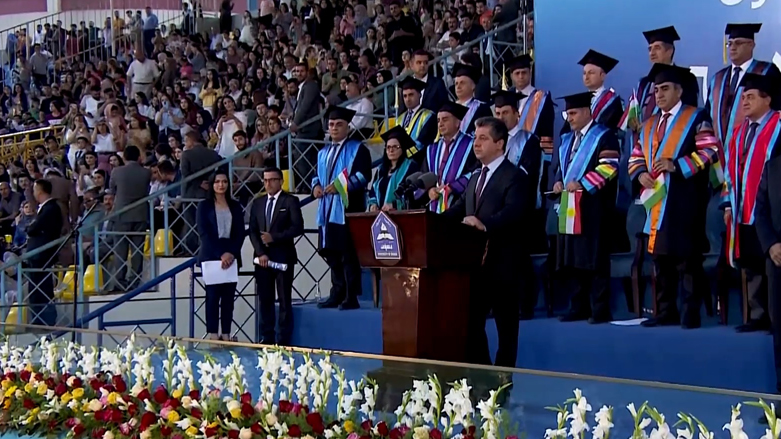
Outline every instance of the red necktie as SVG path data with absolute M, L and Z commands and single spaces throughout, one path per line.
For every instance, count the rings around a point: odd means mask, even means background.
M 444 183 L 444 174 L 443 176 L 445 166 L 447 162 L 449 155 L 449 149 L 452 138 L 450 141 L 446 140 L 443 140 L 444 148 L 443 154 L 439 165 L 437 174 Z
M 658 144 L 661 144 L 662 139 L 663 139 L 666 132 L 668 119 L 671 115 L 670 113 L 666 113 L 662 115 L 662 117 L 661 121 L 659 124 L 657 129 L 656 136 Z

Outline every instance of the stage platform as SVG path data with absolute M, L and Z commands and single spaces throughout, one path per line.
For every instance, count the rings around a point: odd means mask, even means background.
M 518 367 L 545 371 L 564 372 L 759 392 L 775 393 L 775 375 L 772 350 L 772 337 L 766 333 L 737 334 L 731 326 L 727 327 L 716 325 L 716 318 L 704 318 L 703 327 L 695 330 L 685 330 L 679 327 L 646 328 L 638 326 L 620 326 L 612 324 L 592 325 L 585 322 L 563 323 L 554 318 L 540 318 L 520 322 Z M 314 305 L 302 305 L 294 307 L 294 325 L 293 344 L 304 347 L 382 354 L 381 310 L 370 307 L 370 303 L 362 302 L 363 309 L 348 311 L 319 309 Z M 497 338 L 493 319 L 487 322 L 488 338 L 493 353 L 496 348 Z

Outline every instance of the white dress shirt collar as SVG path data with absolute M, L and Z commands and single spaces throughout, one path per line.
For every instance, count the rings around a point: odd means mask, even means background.
M 593 123 L 593 120 L 589 120 L 589 122 L 580 130 L 581 137 L 585 136 Z
M 505 155 L 503 154 L 498 157 L 489 163 L 483 165 L 483 168 L 488 168 L 481 171 L 486 173 L 485 178 L 480 196 L 482 196 L 482 191 L 485 191 L 486 188 L 490 179 L 495 172 L 505 159 Z M 475 189 L 477 192 L 477 185 Z
M 512 129 L 508 131 L 508 138 L 511 138 L 521 131 L 521 127 L 520 123 L 517 123 Z
M 741 74 L 746 73 L 749 69 L 754 60 L 753 61 L 753 57 L 742 64 L 738 66 L 737 66 L 733 64 L 732 65 L 731 67 L 733 71 L 737 67 L 741 68 Z
M 519 91 L 528 97 L 535 92 L 535 88 L 530 84 L 523 89 Z
M 593 103 L 606 89 L 604 85 L 600 86 L 600 87 L 593 91 L 592 102 Z
M 670 113 L 670 118 L 671 118 L 675 117 L 681 109 L 682 107 L 682 101 L 679 101 L 670 111 L 666 112 L 662 112 L 662 114 Z
M 457 103 L 463 106 L 468 107 L 470 104 L 474 99 L 474 94 L 473 96 L 469 98 L 465 101 L 457 101 Z

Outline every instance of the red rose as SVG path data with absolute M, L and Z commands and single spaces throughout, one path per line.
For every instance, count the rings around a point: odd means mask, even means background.
M 138 409 L 136 404 L 129 404 L 127 410 L 130 417 L 135 417 L 136 414 Z
M 53 419 L 49 421 L 48 425 L 48 429 L 51 431 L 57 428 L 58 426 L 58 421 L 55 419 Z
M 389 433 L 389 435 L 390 439 L 401 439 L 403 436 L 399 428 L 393 428 Z
M 94 391 L 99 392 L 100 388 L 101 388 L 103 383 L 97 378 L 94 378 L 90 380 L 90 386 Z
M 79 424 L 74 425 L 71 430 L 72 430 L 74 436 L 77 437 L 83 434 L 85 430 L 85 428 L 82 423 L 77 423 Z
M 20 372 L 20 378 L 24 383 L 29 382 L 30 379 L 32 375 L 31 372 L 25 369 Z
M 5 374 L 4 378 L 9 380 L 14 381 L 16 380 L 16 373 L 12 372 L 7 372 L 9 373 Z
M 50 389 L 54 389 L 56 385 L 54 378 L 50 377 L 44 381 L 48 388 Z
M 68 428 L 71 428 L 79 423 L 79 420 L 76 418 L 70 418 L 66 420 L 64 425 Z
M 81 379 L 77 377 L 75 379 L 74 377 L 72 384 L 72 388 L 81 388 L 83 385 L 83 383 Z
M 260 435 L 264 432 L 263 431 L 262 426 L 258 423 L 253 423 L 250 428 L 253 434 Z
M 97 410 L 94 415 L 95 419 L 102 422 L 106 422 L 107 421 L 106 414 L 107 413 L 106 410 Z
M 196 389 L 189 391 L 189 397 L 194 400 L 199 400 L 200 398 L 200 394 L 198 390 Z
M 372 421 L 367 419 L 361 423 L 361 428 L 366 431 L 370 431 L 372 429 L 373 425 L 372 426 Z
M 251 404 L 252 402 L 252 398 L 250 393 L 248 392 L 247 392 L 240 395 L 240 402 L 243 404 Z
M 294 403 L 292 408 L 292 412 L 297 416 L 300 415 L 300 414 L 304 408 L 300 403 Z
M 380 436 L 385 437 L 389 434 L 389 429 L 387 425 L 384 421 L 381 421 L 381 422 L 377 424 L 377 429 Z
M 204 429 L 204 434 L 206 438 L 214 437 L 217 433 L 217 428 L 215 427 L 208 427 Z
M 190 411 L 191 416 L 199 420 L 202 419 L 203 414 L 202 413 L 200 409 L 196 408 L 192 408 L 191 413 Z
M 289 429 L 288 433 L 290 437 L 300 437 L 301 435 L 301 428 L 297 425 L 294 424 L 289 427 Z
M 151 398 L 150 391 L 149 393 L 148 389 L 144 389 L 138 394 L 137 398 L 142 401 L 143 401 L 147 400 Z
M 118 393 L 125 393 L 127 390 L 127 386 L 124 380 L 121 376 L 117 375 L 116 375 L 112 377 L 112 383 Z
M 442 439 L 442 435 L 441 431 L 436 428 L 435 428 L 429 432 L 429 435 L 431 439 Z
M 156 403 L 161 404 L 165 403 L 168 400 L 169 396 L 167 391 L 164 386 L 160 385 L 162 386 L 157 387 L 153 395 L 153 398 Z
M 102 439 L 103 435 L 105 434 L 106 430 L 105 428 L 97 428 L 93 430 L 92 429 L 91 436 L 95 439 Z
M 28 410 L 31 410 L 35 408 L 36 406 L 34 402 L 30 399 L 26 398 L 23 402 L 23 407 Z
M 55 393 L 55 395 L 59 397 L 63 395 L 68 391 L 67 387 L 64 383 L 60 382 L 54 389 Z
M 228 433 L 228 438 L 231 439 L 238 439 L 239 435 L 239 430 L 229 430 Z
M 148 411 L 143 414 L 141 418 L 140 431 L 145 431 L 146 429 L 157 421 L 157 416 L 153 413 Z
M 41 382 L 39 381 L 43 381 L 43 377 L 42 373 L 39 372 L 34 374 L 35 380 Z
M 315 433 L 319 435 L 323 435 L 325 428 L 321 415 L 317 412 L 313 412 L 306 416 L 306 421 L 312 428 Z
M 371 436 L 369 435 L 364 435 L 359 437 L 361 438 L 359 439 L 371 439 Z
M 293 407 L 293 404 L 289 401 L 280 400 L 279 403 L 279 409 L 280 413 L 290 413 Z
M 111 422 L 115 423 L 116 424 L 121 424 L 123 421 L 123 417 L 122 413 L 119 409 L 115 408 L 111 410 L 110 418 Z
M 242 416 L 246 417 L 250 417 L 254 415 L 255 414 L 255 410 L 253 406 L 248 403 L 244 403 L 242 404 L 241 405 L 241 412 Z
M 172 431 L 172 429 L 171 427 L 167 425 L 163 425 L 160 429 L 161 434 L 163 437 L 167 437 L 171 435 Z
M 176 409 L 180 406 L 180 402 L 178 399 L 170 398 L 165 404 L 165 405 L 171 407 L 172 409 Z

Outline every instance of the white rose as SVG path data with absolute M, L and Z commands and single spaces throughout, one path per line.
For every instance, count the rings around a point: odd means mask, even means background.
M 272 426 L 276 424 L 277 424 L 278 420 L 276 416 L 272 413 L 268 413 L 265 418 L 267 425 Z
M 241 405 L 239 401 L 235 400 L 232 400 L 227 402 L 227 407 L 228 411 L 231 411 L 237 409 L 241 410 Z
M 104 439 L 114 439 L 114 435 L 112 431 L 110 430 L 108 430 L 104 433 L 103 438 Z
M 75 376 L 71 376 L 67 379 L 67 383 L 68 387 L 73 387 L 75 383 L 75 381 L 77 377 Z
M 184 396 L 183 398 L 182 396 L 181 403 L 182 407 L 187 410 L 191 409 L 192 405 L 192 399 L 188 396 Z
M 89 402 L 88 406 L 89 410 L 93 412 L 97 412 L 103 408 L 103 404 L 97 399 L 93 399 Z
M 414 428 L 413 433 L 413 439 L 429 439 L 429 431 L 428 427 L 422 426 Z
M 239 433 L 239 439 L 251 439 L 253 434 L 252 435 L 252 431 L 248 428 L 242 428 Z
M 151 437 L 151 431 L 150 429 L 146 429 L 140 433 L 140 439 L 150 439 Z

